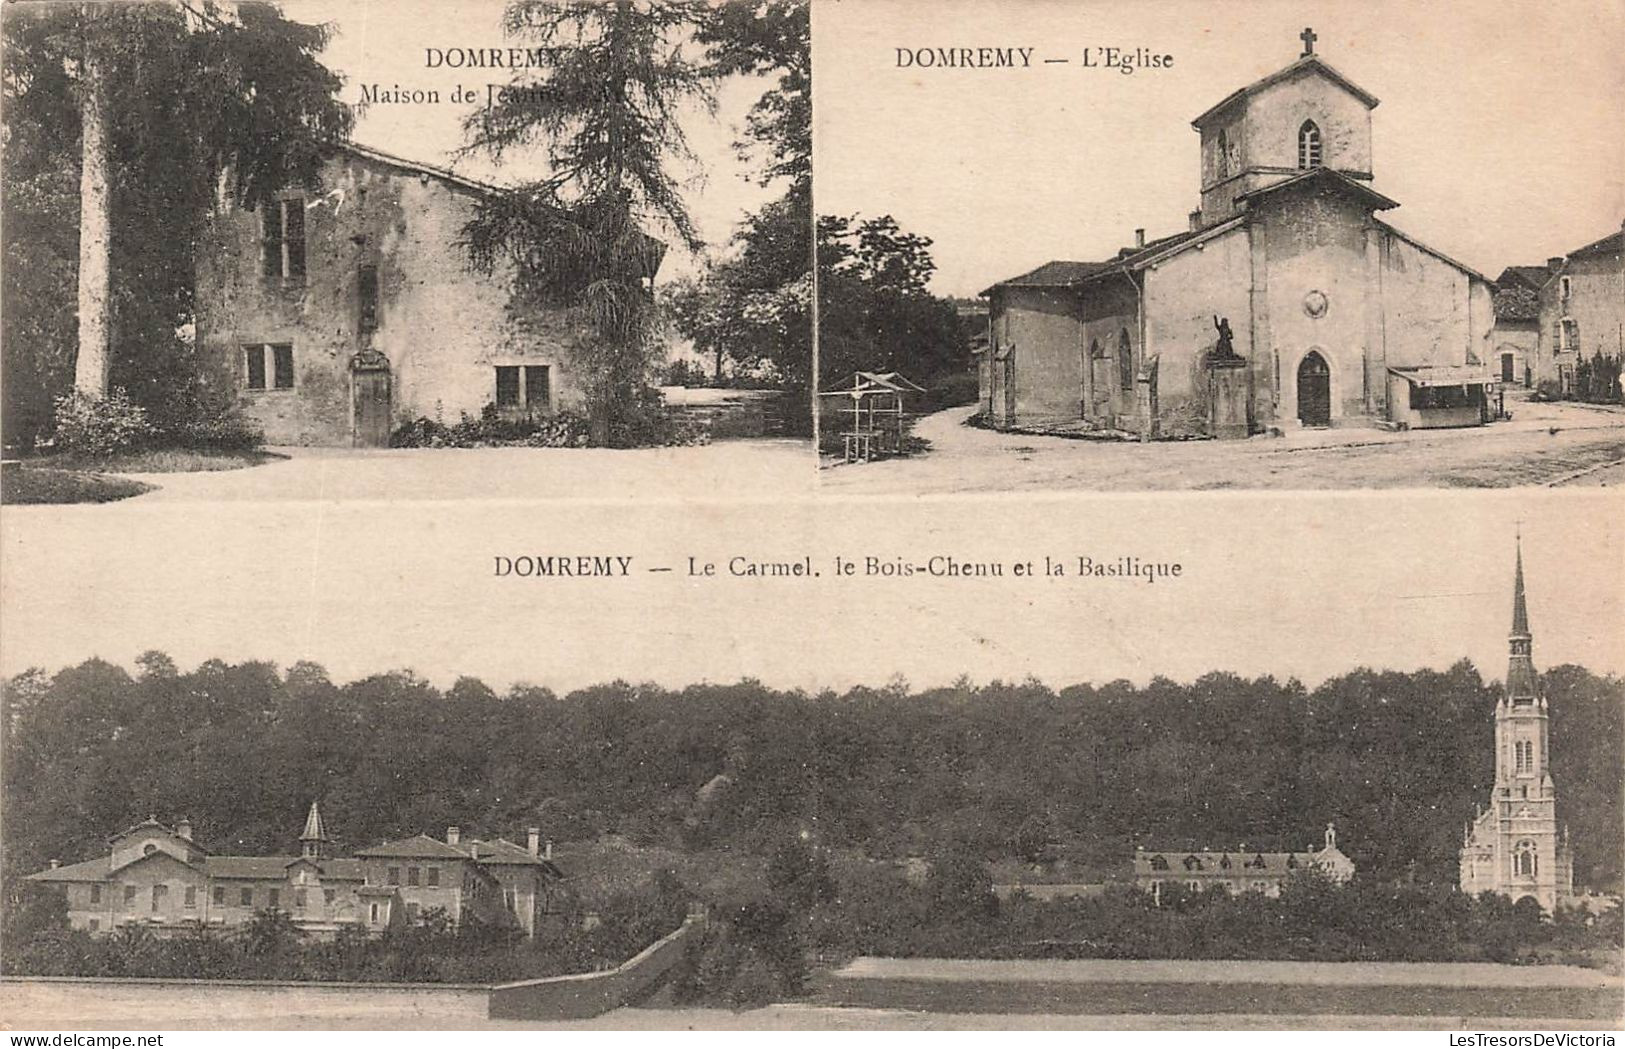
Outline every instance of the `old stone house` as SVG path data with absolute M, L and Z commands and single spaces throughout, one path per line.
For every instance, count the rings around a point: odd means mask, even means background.
M 150 818 L 110 838 L 108 854 L 70 865 L 56 865 L 28 876 L 29 881 L 54 886 L 65 895 L 69 927 L 100 934 L 134 924 L 162 936 L 196 928 L 232 929 L 244 925 L 266 909 L 284 912 L 305 934 L 328 938 L 345 926 L 376 934 L 440 907 L 455 926 L 472 919 L 491 926 L 514 925 L 533 937 L 556 903 L 563 874 L 540 847 L 538 829 L 531 829 L 527 848 L 503 840 L 463 842 L 453 827 L 444 842 L 421 836 L 363 849 L 350 857 L 333 857 L 318 805 L 313 802 L 300 841 L 300 855 L 244 856 L 217 855 L 194 840 L 190 823 L 184 820 L 171 827 Z
M 1581 359 L 1590 359 L 1598 354 L 1619 360 L 1625 352 L 1625 233 L 1616 231 L 1563 257 L 1548 260 L 1549 275 L 1539 290 L 1539 341 L 1535 369 L 1535 381 L 1555 383 L 1563 394 L 1574 392 L 1576 370 Z
M 1539 345 L 1539 293 L 1551 272 L 1546 266 L 1520 266 L 1506 267 L 1494 283 L 1494 328 L 1492 333 L 1489 363 L 1496 380 L 1505 385 L 1533 386 Z
M 1149 240 L 1137 230 L 1134 244 L 1099 262 L 1055 261 L 989 287 L 990 339 L 979 369 L 982 411 L 995 427 L 1105 429 L 1139 433 L 1241 436 L 1270 427 L 1390 422 L 1414 426 L 1476 424 L 1484 418 L 1488 342 L 1494 321 L 1490 284 L 1482 275 L 1395 228 L 1378 215 L 1398 204 L 1374 189 L 1371 112 L 1379 101 L 1313 53 L 1313 34 L 1305 31 L 1305 51 L 1294 63 L 1230 94 L 1192 122 L 1200 137 L 1200 204 L 1183 232 Z
M 1203 891 L 1217 888 L 1233 893 L 1258 892 L 1271 897 L 1279 896 L 1283 884 L 1303 871 L 1316 871 L 1338 884 L 1348 881 L 1355 874 L 1355 865 L 1337 846 L 1335 826 L 1328 824 L 1321 849 L 1309 848 L 1301 852 L 1266 852 L 1247 849 L 1244 844 L 1232 850 L 1166 851 L 1137 848 L 1133 860 L 1133 879 L 1136 887 L 1159 898 L 1164 888 L 1178 885 L 1192 891 Z
M 211 379 L 232 391 L 272 444 L 386 446 L 394 424 L 422 416 L 454 424 L 463 412 L 477 416 L 490 405 L 505 416 L 543 417 L 580 402 L 581 382 L 576 357 L 589 335 L 558 312 L 513 308 L 511 265 L 486 276 L 471 266 L 463 232 L 481 200 L 504 191 L 452 172 L 350 143 L 331 150 L 314 189 L 287 189 L 272 205 L 251 211 L 222 200 L 197 255 L 196 341 Z M 653 281 L 661 252 L 651 246 L 647 279 Z

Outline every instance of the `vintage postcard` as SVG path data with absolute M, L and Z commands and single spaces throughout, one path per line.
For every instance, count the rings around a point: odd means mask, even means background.
M 0 503 L 0 1025 L 15 1044 L 172 1046 L 277 1037 L 383 1044 L 448 1031 L 1089 1031 L 1113 1044 L 1379 1029 L 1411 1042 L 1611 1046 L 1625 1022 L 1625 408 L 1620 404 L 1622 10 L 1616 0 L 1556 5 L 828 0 L 284 0 L 2 4 L 3 457 Z
M 1617 117 L 1625 87 L 1618 56 L 1625 18 L 1618 3 L 1210 3 L 1194 0 L 1143 3 L 965 0 L 924 11 L 906 0 L 832 2 L 815 7 L 815 152 L 821 251 L 821 372 L 826 490 L 845 492 L 1101 491 L 1182 489 L 1483 487 L 1618 483 L 1625 449 L 1619 378 L 1625 293 L 1620 232 L 1625 216 L 1625 143 Z M 1583 19 L 1596 46 L 1575 49 L 1568 29 Z

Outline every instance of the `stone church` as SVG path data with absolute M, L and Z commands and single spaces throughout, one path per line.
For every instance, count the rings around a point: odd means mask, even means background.
M 1550 914 L 1558 904 L 1574 902 L 1572 860 L 1566 829 L 1560 833 L 1556 812 L 1556 791 L 1549 760 L 1548 708 L 1532 662 L 1532 636 L 1529 627 L 1520 547 L 1516 563 L 1509 663 L 1504 692 L 1495 710 L 1496 775 L 1489 804 L 1466 829 L 1459 859 L 1461 891 L 1474 895 L 1488 891 L 1516 899 L 1533 898 Z
M 989 345 L 979 354 L 981 411 L 994 427 L 1239 437 L 1277 427 L 1365 424 L 1404 426 L 1477 425 L 1487 417 L 1488 340 L 1495 324 L 1491 284 L 1484 276 L 1398 230 L 1379 215 L 1398 204 L 1373 188 L 1372 112 L 1379 100 L 1316 55 L 1313 31 L 1305 30 L 1303 54 L 1290 65 L 1228 95 L 1192 122 L 1200 137 L 1200 204 L 1183 232 L 1149 241 L 1139 229 L 1133 245 L 1100 262 L 1054 261 L 990 287 Z

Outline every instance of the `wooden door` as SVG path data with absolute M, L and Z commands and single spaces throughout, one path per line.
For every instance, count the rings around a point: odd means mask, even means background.
M 1503 353 L 1501 357 L 1501 381 L 1506 384 L 1511 384 L 1515 382 L 1514 359 L 1514 355 L 1510 353 Z
M 353 414 L 354 420 L 353 443 L 355 447 L 388 447 L 390 438 L 391 422 L 391 374 L 387 367 L 358 368 L 352 371 Z
M 1328 426 L 1330 422 L 1330 374 L 1328 364 L 1318 352 L 1312 351 L 1303 358 L 1298 370 L 1297 388 L 1298 418 L 1304 426 Z

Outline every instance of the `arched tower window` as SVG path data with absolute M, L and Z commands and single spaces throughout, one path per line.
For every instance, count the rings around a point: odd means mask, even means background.
M 1129 392 L 1133 390 L 1134 377 L 1132 348 L 1128 332 L 1124 328 L 1120 333 L 1118 352 L 1118 365 L 1120 389 L 1125 392 Z
M 1533 772 L 1533 745 L 1531 741 L 1515 741 L 1515 773 L 1524 774 Z
M 1300 127 L 1298 135 L 1298 169 L 1307 170 L 1322 166 L 1322 139 L 1320 129 L 1312 120 L 1306 120 Z
M 1215 170 L 1217 176 L 1220 180 L 1229 176 L 1229 146 L 1228 139 L 1225 129 L 1219 128 L 1216 139 L 1216 161 Z
M 1538 867 L 1535 842 L 1528 840 L 1522 840 L 1515 846 L 1513 857 L 1513 871 L 1515 877 L 1535 877 Z

